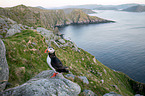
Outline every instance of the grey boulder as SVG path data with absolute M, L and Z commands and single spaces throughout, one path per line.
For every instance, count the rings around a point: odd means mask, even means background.
M 0 94 L 0 95 L 5 96 L 76 96 L 80 93 L 81 89 L 79 85 L 63 77 L 64 76 L 60 73 L 56 75 L 58 76 L 51 78 L 50 78 L 53 74 L 54 71 L 50 70 L 46 70 L 48 71 L 44 71 L 39 74 L 27 82 L 22 85 L 20 85 L 20 86 L 9 89 Z
M 71 74 L 66 74 L 68 75 L 64 75 L 66 76 L 64 77 L 71 78 L 75 79 L 75 75 Z
M 0 38 L 0 91 L 3 91 L 4 90 L 9 77 L 9 72 L 8 65 L 6 59 L 6 51 L 5 46 L 2 40 Z
M 62 39 L 57 40 L 61 43 L 65 43 L 66 42 Z
M 78 78 L 80 78 L 83 82 L 84 83 L 89 84 L 89 83 L 88 79 L 84 76 L 78 76 Z
M 84 96 L 97 96 L 93 91 L 89 90 L 84 90 L 83 93 Z
M 6 35 L 6 37 L 12 36 L 13 35 L 17 33 L 20 33 L 22 29 L 21 28 L 18 24 L 13 24 L 15 25 L 11 25 L 11 27 L 8 31 Z

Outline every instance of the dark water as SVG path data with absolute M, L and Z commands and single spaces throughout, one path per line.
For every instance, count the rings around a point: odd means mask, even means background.
M 116 21 L 116 23 L 97 24 L 81 25 L 72 25 L 62 28 L 60 28 L 60 32 L 64 34 L 66 38 L 70 37 L 72 41 L 74 41 L 78 46 L 78 47 L 82 48 L 87 51 L 93 55 L 101 62 L 105 65 L 112 69 L 126 73 L 128 75 L 135 80 L 141 82 L 145 83 L 145 13 L 134 13 L 130 12 L 112 11 L 98 11 L 98 14 L 91 14 L 91 15 L 100 17 Z

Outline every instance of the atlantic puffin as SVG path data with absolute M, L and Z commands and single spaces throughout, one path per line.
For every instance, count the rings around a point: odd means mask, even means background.
M 57 58 L 55 54 L 55 50 L 51 47 L 48 47 L 45 51 L 45 53 L 48 53 L 47 60 L 47 62 L 51 69 L 55 71 L 54 72 L 53 76 L 51 76 L 51 78 L 56 76 L 57 74 L 62 72 L 69 73 L 69 71 L 68 69 L 67 71 L 68 67 L 63 66 L 62 62 Z

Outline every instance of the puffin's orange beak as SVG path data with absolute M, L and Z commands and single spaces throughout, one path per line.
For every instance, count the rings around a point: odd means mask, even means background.
M 45 53 L 49 52 L 47 48 L 44 53 Z

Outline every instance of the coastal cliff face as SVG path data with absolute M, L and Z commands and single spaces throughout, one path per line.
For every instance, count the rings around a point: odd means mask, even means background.
M 101 23 L 106 22 L 108 21 L 94 16 L 90 16 L 86 14 L 81 10 L 77 9 L 75 9 L 69 14 L 68 15 L 68 16 L 72 23 L 77 24 L 83 24 L 96 23 Z
M 94 56 L 80 48 L 77 47 L 74 42 L 60 38 L 62 37 L 54 34 L 53 30 L 48 30 L 42 27 L 38 27 L 34 29 L 21 24 L 22 29 L 18 32 L 9 36 L 3 37 L 3 41 L 5 45 L 6 49 L 6 57 L 9 67 L 10 72 L 9 77 L 9 81 L 12 85 L 7 88 L 9 89 L 4 90 L 0 95 L 6 96 L 10 94 L 31 94 L 35 96 L 39 93 L 45 94 L 54 94 L 58 95 L 62 93 L 66 93 L 73 94 L 73 90 L 68 90 L 68 86 L 71 88 L 73 87 L 75 91 L 74 95 L 87 96 L 91 94 L 99 96 L 105 96 L 108 94 L 112 95 L 132 96 L 136 94 L 140 94 L 145 95 L 145 84 L 140 83 L 133 80 L 123 73 L 116 71 L 114 71 L 107 67 L 97 60 L 96 60 Z M 43 71 L 46 70 L 51 70 L 47 64 L 46 59 L 48 54 L 44 54 L 45 49 L 50 45 L 54 48 L 56 52 L 56 56 L 62 61 L 63 65 L 68 66 L 71 73 L 69 74 L 63 74 L 65 78 L 60 77 L 63 75 L 58 75 L 58 77 L 52 79 L 48 77 L 50 77 L 52 71 Z M 78 19 L 81 21 L 81 19 L 86 20 L 89 18 L 95 18 L 93 17 L 87 17 L 87 15 L 83 18 L 84 13 L 82 13 L 79 16 L 75 18 L 74 14 L 70 15 L 69 19 L 70 18 L 75 21 Z M 7 23 L 10 19 L 6 17 L 1 17 L 5 22 L 9 28 L 5 32 L 14 27 L 11 27 L 13 24 Z M 66 87 L 66 89 L 60 91 L 58 87 L 61 89 L 62 85 Z M 75 85 L 77 87 L 69 86 L 68 84 L 68 82 Z M 53 79 L 57 79 L 61 82 L 53 82 Z M 75 10 L 76 14 L 82 12 L 79 10 Z M 30 9 L 34 12 L 39 12 L 35 9 Z M 51 93 L 47 92 L 51 90 L 53 89 L 55 90 Z M 19 25 L 18 23 L 14 21 L 14 25 Z M 39 86 L 44 89 L 44 90 L 39 89 Z M 62 10 L 59 14 L 64 12 Z M 19 28 L 20 27 L 15 27 L 15 29 Z M 44 81 L 41 84 L 40 81 Z M 25 11 L 22 8 L 21 10 Z M 41 74 L 46 73 L 47 74 Z M 34 87 L 37 86 L 37 88 Z M 49 85 L 50 89 L 48 87 Z M 81 92 L 80 90 L 81 87 Z M 51 88 L 52 85 L 52 89 Z
M 12 19 L 18 23 L 29 26 L 37 27 L 41 27 L 48 28 L 46 29 L 52 28 L 56 26 L 62 26 L 71 24 L 75 23 L 79 24 L 90 23 L 97 23 L 110 22 L 112 21 L 102 19 L 97 17 L 90 16 L 83 12 L 82 10 L 78 9 L 73 9 L 73 11 L 68 14 L 65 13 L 64 10 L 49 10 L 41 9 L 33 7 L 28 7 L 23 5 L 19 5 L 14 7 L 8 8 L 0 8 L 0 15 L 3 15 Z

